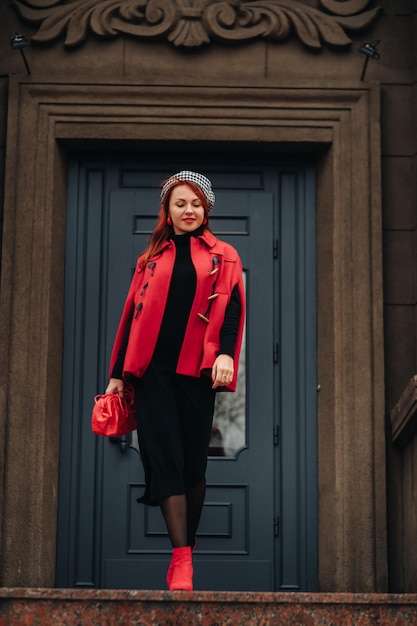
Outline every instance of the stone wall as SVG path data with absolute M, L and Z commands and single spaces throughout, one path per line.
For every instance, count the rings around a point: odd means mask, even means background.
M 390 587 L 402 591 L 413 590 L 417 589 L 417 562 L 410 547 L 414 541 L 417 524 L 417 513 L 415 503 L 416 499 L 417 469 L 415 461 L 417 449 L 417 376 L 413 376 L 391 412 L 390 421 L 393 445 L 390 451 L 391 461 L 390 465 L 393 476 L 398 478 L 395 486 L 398 493 L 397 498 L 392 497 L 392 504 L 390 512 L 391 527 L 390 556 L 391 569 L 390 576 Z M 394 481 L 391 481 L 391 487 L 394 487 Z
M 414 12 L 410 11 L 396 17 L 387 15 L 390 24 L 397 23 L 402 29 L 403 50 L 396 71 L 385 73 L 379 78 L 382 82 L 382 175 L 384 244 L 384 276 L 386 380 L 387 408 L 391 409 L 416 369 L 416 312 L 415 308 L 417 288 L 416 275 L 416 191 L 416 127 L 415 123 L 416 99 L 416 89 L 415 85 L 416 71 L 415 54 L 413 50 L 413 32 L 415 41 L 417 15 L 414 7 Z M 384 40 L 389 57 L 395 56 L 392 49 L 398 45 Z M 396 10 L 393 2 L 392 11 Z
M 417 105 L 415 84 L 417 65 L 415 61 L 417 24 L 417 7 L 411 3 L 392 3 L 386 9 L 386 18 L 392 26 L 391 35 L 383 42 L 389 50 L 403 46 L 395 71 L 381 75 L 382 87 L 382 186 L 383 210 L 385 368 L 387 425 L 387 487 L 389 587 L 393 591 L 417 590 L 416 561 L 410 554 L 410 541 L 417 531 L 417 520 L 415 516 L 415 472 L 412 461 L 415 457 L 416 439 L 411 440 L 402 448 L 392 443 L 390 413 L 411 378 L 417 371 L 416 355 L 417 325 L 416 309 L 417 297 L 417 202 L 416 117 Z M 389 52 L 391 61 L 398 54 Z

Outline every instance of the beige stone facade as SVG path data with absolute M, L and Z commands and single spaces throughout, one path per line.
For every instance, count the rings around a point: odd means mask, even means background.
M 98 19 L 85 29 L 81 19 L 71 37 L 79 36 L 79 45 L 64 46 L 64 36 L 44 35 L 45 42 L 24 49 L 31 73 L 27 73 L 19 51 L 10 49 L 9 39 L 17 31 L 33 37 L 40 25 L 25 23 L 17 11 L 5 5 L 0 7 L 3 38 L 0 44 L 0 195 L 4 196 L 0 325 L 4 372 L 0 386 L 2 508 L 1 512 L 1 585 L 54 586 L 62 344 L 67 162 L 70 149 L 129 149 L 155 142 L 215 142 L 251 149 L 314 154 L 317 176 L 318 375 L 320 386 L 318 414 L 319 506 L 319 591 L 417 591 L 417 562 L 404 540 L 417 531 L 414 503 L 413 430 L 401 449 L 391 439 L 390 412 L 416 370 L 416 161 L 415 98 L 417 9 L 413 0 L 294 2 L 329 17 L 342 5 L 364 21 L 362 31 L 348 34 L 353 44 L 341 46 L 340 27 L 333 29 L 330 46 L 321 35 L 317 51 L 305 44 L 294 26 L 285 37 L 264 38 L 261 31 L 230 46 L 232 28 L 221 38 L 215 14 L 198 21 L 199 12 L 181 14 L 198 28 L 188 48 L 168 41 L 169 32 L 181 37 L 180 21 L 157 39 L 140 33 L 101 33 L 108 22 Z M 370 59 L 363 77 L 365 58 L 357 52 L 361 43 L 378 41 L 379 60 Z M 26 3 L 38 17 L 51 10 L 34 1 Z M 381 10 L 366 26 L 365 11 Z M 196 45 L 204 35 L 212 41 Z M 270 1 L 263 5 L 290 4 Z

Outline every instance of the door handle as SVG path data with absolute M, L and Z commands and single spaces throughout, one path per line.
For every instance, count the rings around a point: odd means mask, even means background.
M 124 453 L 126 452 L 129 446 L 128 435 L 122 435 L 124 436 L 119 436 L 109 437 L 109 439 L 112 444 L 119 444 L 121 452 Z

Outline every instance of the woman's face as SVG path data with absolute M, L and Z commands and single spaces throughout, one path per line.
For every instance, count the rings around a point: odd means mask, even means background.
M 168 212 L 171 219 L 175 235 L 180 235 L 192 232 L 201 226 L 205 217 L 204 208 L 198 197 L 187 184 L 175 186 L 170 195 Z

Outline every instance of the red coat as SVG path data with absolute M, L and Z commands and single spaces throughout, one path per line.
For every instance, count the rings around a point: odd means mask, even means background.
M 197 377 L 204 373 L 209 375 L 220 348 L 220 332 L 233 288 L 238 285 L 239 295 L 242 307 L 234 358 L 234 377 L 230 384 L 223 388 L 233 392 L 236 388 L 239 357 L 243 333 L 245 313 L 245 303 L 242 270 L 242 264 L 237 252 L 231 245 L 219 240 L 207 230 L 201 236 L 190 238 L 190 246 L 191 258 L 196 271 L 197 279 L 196 290 L 176 370 L 179 374 Z M 110 370 L 112 371 L 131 319 L 131 327 L 123 367 L 123 376 L 130 374 L 136 377 L 141 377 L 147 369 L 155 348 L 166 304 L 176 253 L 175 244 L 169 240 L 163 244 L 160 251 L 149 260 L 144 269 L 141 268 L 139 258 L 126 300 L 112 352 Z M 212 295 L 214 281 L 216 297 L 211 300 L 207 299 Z M 205 321 L 198 314 L 205 316 L 209 321 Z

